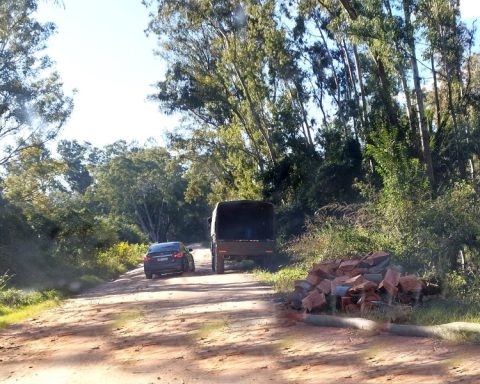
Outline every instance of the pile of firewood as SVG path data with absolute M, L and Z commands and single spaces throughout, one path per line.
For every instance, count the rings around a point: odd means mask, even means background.
M 402 274 L 400 266 L 390 266 L 390 255 L 385 252 L 372 252 L 365 256 L 339 260 L 332 260 L 319 263 L 313 266 L 305 280 L 299 280 L 295 282 L 294 291 L 289 300 L 291 307 L 297 309 L 303 309 L 309 312 L 322 310 L 330 307 L 347 312 L 364 312 L 380 307 L 395 304 L 415 304 L 421 300 L 426 285 L 418 276 L 411 274 Z

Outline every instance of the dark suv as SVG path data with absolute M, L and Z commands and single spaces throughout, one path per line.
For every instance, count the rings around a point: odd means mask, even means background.
M 185 272 L 189 271 L 191 272 L 195 271 L 195 266 L 191 248 L 187 248 L 183 243 L 179 242 L 152 243 L 144 257 L 144 271 L 147 279 L 151 279 L 154 274 L 159 275 L 163 273 Z

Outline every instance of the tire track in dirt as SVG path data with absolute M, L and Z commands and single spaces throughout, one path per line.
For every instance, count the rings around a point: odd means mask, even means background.
M 228 269 L 224 275 L 211 274 L 209 249 L 198 248 L 194 252 L 197 269 L 196 273 L 162 277 L 151 280 L 145 280 L 142 269 L 133 270 L 110 282 L 64 302 L 61 306 L 45 312 L 36 318 L 8 328 L 0 336 L 0 382 L 5 383 L 183 383 L 400 383 L 480 383 L 480 369 L 476 363 L 480 348 L 474 345 L 454 345 L 427 339 L 408 338 L 389 335 L 371 335 L 358 331 L 315 327 L 295 323 L 288 319 L 288 310 L 275 303 L 272 291 L 252 278 L 251 274 Z

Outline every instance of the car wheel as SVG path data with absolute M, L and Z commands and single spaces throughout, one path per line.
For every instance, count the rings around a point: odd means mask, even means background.
M 149 273 L 145 273 L 146 279 L 152 279 L 153 278 L 153 274 Z
M 182 272 L 188 272 L 189 270 L 189 265 L 188 258 L 186 257 L 184 257 L 183 262 L 182 268 Z

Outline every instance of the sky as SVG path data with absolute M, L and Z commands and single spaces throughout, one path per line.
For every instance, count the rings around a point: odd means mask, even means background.
M 165 115 L 159 111 L 158 104 L 146 100 L 147 96 L 154 92 L 153 84 L 164 77 L 165 67 L 159 57 L 153 55 L 153 51 L 156 47 L 155 37 L 147 38 L 144 31 L 148 23 L 148 10 L 141 4 L 141 0 L 62 0 L 64 7 L 56 5 L 54 0 L 44 0 L 39 2 L 38 20 L 51 21 L 57 25 L 57 33 L 49 40 L 46 52 L 56 63 L 56 67 L 62 77 L 67 92 L 77 91 L 74 97 L 75 107 L 71 117 L 60 134 L 59 139 L 76 140 L 80 142 L 87 141 L 98 147 L 110 144 L 117 140 L 136 141 L 141 144 L 151 137 L 160 144 L 164 144 L 164 134 L 178 125 L 179 118 Z M 480 2 L 476 0 L 461 0 L 462 17 L 469 24 L 475 19 L 480 17 Z M 477 38 L 476 48 L 479 46 L 480 38 Z
M 87 141 L 98 147 L 110 144 L 117 140 L 138 141 L 142 145 L 148 138 L 153 138 L 160 144 L 164 143 L 163 136 L 167 129 L 171 129 L 178 125 L 178 118 L 164 115 L 159 111 L 158 104 L 146 100 L 148 95 L 154 93 L 153 83 L 163 79 L 165 68 L 160 58 L 152 53 L 157 44 L 154 37 L 147 38 L 144 32 L 148 23 L 148 10 L 142 5 L 140 0 L 63 0 L 63 6 L 56 5 L 54 1 L 39 1 L 37 18 L 42 21 L 53 21 L 57 26 L 57 33 L 49 39 L 46 53 L 56 62 L 55 66 L 62 78 L 66 92 L 70 93 L 76 88 L 74 112 L 62 130 L 59 139 L 76 140 L 80 142 Z

